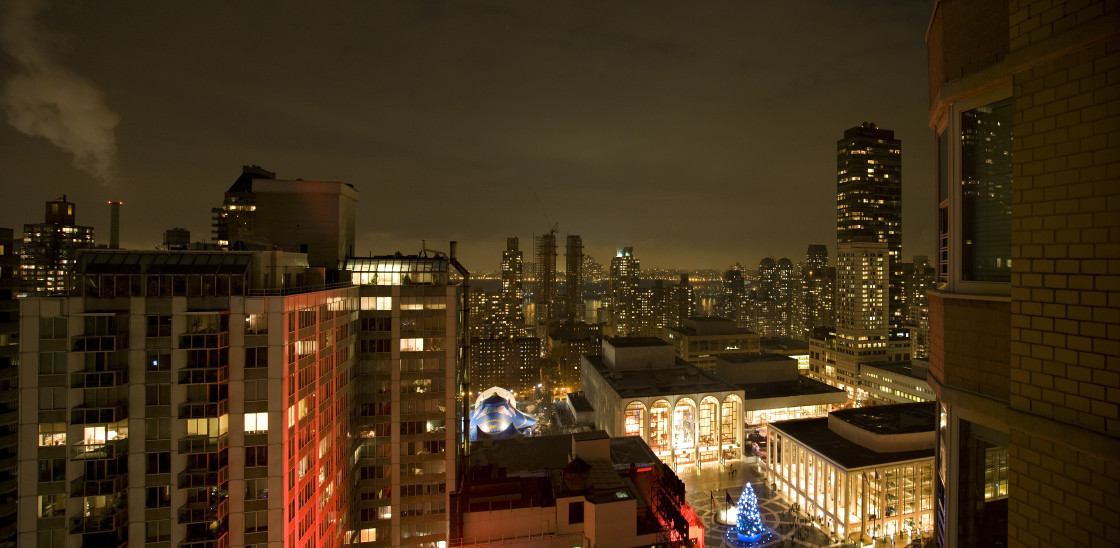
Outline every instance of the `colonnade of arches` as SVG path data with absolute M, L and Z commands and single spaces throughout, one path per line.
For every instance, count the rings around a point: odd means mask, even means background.
M 629 436 L 639 436 L 646 440 L 653 452 L 665 463 L 675 465 L 693 464 L 739 458 L 742 450 L 742 401 L 737 395 L 729 395 L 720 402 L 715 396 L 704 396 L 698 403 L 692 397 L 680 397 L 673 403 L 663 398 L 655 400 L 647 409 L 645 402 L 637 400 L 627 403 L 624 413 L 624 433 Z

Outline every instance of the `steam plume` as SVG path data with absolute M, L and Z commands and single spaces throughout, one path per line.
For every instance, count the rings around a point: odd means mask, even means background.
M 46 38 L 36 25 L 35 16 L 47 6 L 39 0 L 2 0 L 7 7 L 0 23 L 0 46 L 17 62 L 18 71 L 5 82 L 0 99 L 9 124 L 24 134 L 42 137 L 73 156 L 74 165 L 107 185 L 111 183 L 116 171 L 115 129 L 119 122 L 119 116 L 107 106 L 102 93 L 92 82 L 61 65 L 50 56 Z

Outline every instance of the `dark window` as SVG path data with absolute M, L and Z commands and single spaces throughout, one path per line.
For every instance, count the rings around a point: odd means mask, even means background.
M 583 523 L 584 519 L 584 501 L 578 501 L 569 503 L 569 518 L 568 523 L 570 524 Z

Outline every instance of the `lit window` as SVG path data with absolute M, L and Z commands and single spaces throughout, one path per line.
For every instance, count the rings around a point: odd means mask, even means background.
M 267 433 L 268 429 L 268 412 L 259 412 L 257 413 L 245 413 L 244 422 L 245 433 L 249 434 L 254 433 Z

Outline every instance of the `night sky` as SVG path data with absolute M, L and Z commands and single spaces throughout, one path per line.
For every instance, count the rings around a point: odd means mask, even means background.
M 22 224 L 42 221 L 43 203 L 64 194 L 77 204 L 78 223 L 95 226 L 99 241 L 108 241 L 108 200 L 122 200 L 122 246 L 151 249 L 167 227 L 186 226 L 195 240 L 210 240 L 210 212 L 245 164 L 258 164 L 283 178 L 344 181 L 359 189 L 358 253 L 415 253 L 424 238 L 429 248 L 447 250 L 447 241 L 458 240 L 462 262 L 475 271 L 497 270 L 506 236 L 518 236 L 528 258 L 532 237 L 558 224 L 561 247 L 565 233 L 582 234 L 586 252 L 607 264 L 616 247 L 633 246 L 644 266 L 723 268 L 738 261 L 753 268 L 765 254 L 802 260 L 808 243 L 835 244 L 835 146 L 844 129 L 869 120 L 894 131 L 903 142 L 904 256 L 934 253 L 934 139 L 927 125 L 926 28 L 933 2 L 894 0 L 850 2 L 383 2 L 287 3 L 262 2 L 37 2 L 2 0 L 0 71 L 4 122 L 0 130 L 0 225 L 22 231 Z

